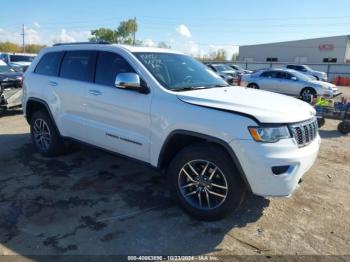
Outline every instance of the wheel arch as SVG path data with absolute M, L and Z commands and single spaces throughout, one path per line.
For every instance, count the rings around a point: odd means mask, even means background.
M 317 95 L 317 90 L 314 88 L 310 86 L 304 86 L 306 87 L 302 88 L 299 95 L 302 96 L 302 94 L 306 89 L 310 89 L 310 90 L 314 91 L 314 94 Z
M 255 82 L 249 82 L 249 85 L 248 83 L 247 87 L 251 87 L 253 85 L 257 86 L 260 90 L 260 86 Z
M 55 128 L 60 135 L 60 132 L 56 124 L 55 120 L 53 116 L 50 108 L 46 101 L 43 100 L 38 98 L 31 97 L 29 98 L 28 99 L 26 105 L 26 111 L 25 109 L 26 115 L 26 119 L 29 125 L 31 123 L 31 119 L 34 113 L 39 110 L 43 110 L 47 112 L 52 121 Z
M 251 191 L 250 186 L 243 169 L 235 153 L 232 149 L 227 142 L 219 138 L 204 134 L 191 131 L 183 130 L 173 130 L 167 137 L 164 142 L 159 155 L 157 165 L 158 169 L 163 170 L 169 165 L 171 160 L 174 155 L 187 146 L 198 143 L 209 143 L 215 145 L 219 147 L 227 153 L 232 160 L 234 165 L 237 169 L 240 176 L 249 190 Z

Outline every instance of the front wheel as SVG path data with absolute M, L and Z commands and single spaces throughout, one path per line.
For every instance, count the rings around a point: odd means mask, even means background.
M 316 98 L 317 96 L 317 92 L 312 88 L 306 87 L 308 88 L 304 88 L 301 92 L 300 95 L 302 99 L 303 100 L 307 102 L 311 102 L 313 98 Z
M 196 218 L 202 220 L 211 221 L 218 220 L 237 208 L 243 200 L 245 191 L 245 187 L 231 159 L 224 150 L 219 147 L 208 144 L 200 144 L 187 147 L 178 153 L 172 161 L 168 169 L 168 177 L 172 194 L 179 204 L 187 213 Z
M 257 89 L 259 89 L 259 86 L 256 84 L 252 83 L 248 85 L 248 88 Z

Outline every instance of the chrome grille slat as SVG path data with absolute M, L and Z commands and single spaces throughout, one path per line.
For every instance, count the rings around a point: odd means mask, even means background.
M 318 131 L 317 119 L 315 118 L 302 122 L 301 123 L 291 124 L 290 127 L 293 137 L 296 141 L 299 147 L 301 147 L 305 146 L 309 144 L 317 137 Z

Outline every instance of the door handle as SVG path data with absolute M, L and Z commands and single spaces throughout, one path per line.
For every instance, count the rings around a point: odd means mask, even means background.
M 49 81 L 49 85 L 52 86 L 56 86 L 59 84 L 57 82 L 53 81 Z
M 98 96 L 102 94 L 102 92 L 98 90 L 89 90 L 89 93 L 93 95 Z

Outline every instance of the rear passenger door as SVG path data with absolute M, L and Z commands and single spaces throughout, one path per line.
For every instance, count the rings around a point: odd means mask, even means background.
M 144 161 L 149 161 L 150 131 L 150 114 L 151 94 L 142 94 L 136 91 L 121 89 L 115 87 L 115 80 L 118 73 L 135 73 L 133 67 L 120 55 L 114 52 L 100 51 L 97 56 L 95 76 L 95 84 L 87 90 L 86 112 L 87 124 L 86 131 L 89 137 L 89 142 L 100 147 L 116 152 Z
M 83 50 L 81 51 L 66 51 L 62 60 L 58 79 L 48 82 L 54 92 L 59 106 L 56 110 L 58 111 L 60 116 L 59 119 L 63 132 L 62 130 L 63 135 L 84 141 L 87 141 L 89 135 L 85 132 L 86 122 L 86 94 L 89 87 L 93 83 L 94 77 L 94 69 L 96 58 L 96 51 Z

